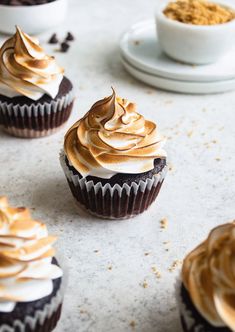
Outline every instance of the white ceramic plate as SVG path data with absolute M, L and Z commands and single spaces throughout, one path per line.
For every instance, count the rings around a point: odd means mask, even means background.
M 235 89 L 235 79 L 213 82 L 198 82 L 169 79 L 155 75 L 150 74 L 140 70 L 133 66 L 129 63 L 122 57 L 122 62 L 127 71 L 133 76 L 137 79 L 152 86 L 157 87 L 162 89 L 176 92 L 192 94 L 202 94 L 219 93 L 224 92 Z
M 120 43 L 121 54 L 127 61 L 138 69 L 145 71 L 145 72 L 167 78 L 186 81 L 203 82 L 208 82 L 235 79 L 235 50 L 232 51 L 216 63 L 207 65 L 194 66 L 180 63 L 170 59 L 162 52 L 157 39 L 156 26 L 154 20 L 149 20 L 147 21 L 141 22 L 134 25 L 122 36 Z

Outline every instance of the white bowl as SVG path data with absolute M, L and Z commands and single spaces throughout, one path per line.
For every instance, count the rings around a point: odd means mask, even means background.
M 56 0 L 49 3 L 39 5 L 29 6 L 14 6 L 0 5 L 0 31 L 9 34 L 15 33 L 15 25 L 21 26 L 22 30 L 29 34 L 36 34 L 60 24 L 65 18 L 67 10 L 68 4 L 67 0 Z
M 206 64 L 216 62 L 221 57 L 231 50 L 234 44 L 235 36 L 235 20 L 222 24 L 206 26 L 202 26 L 183 23 L 170 19 L 164 15 L 163 11 L 166 6 L 166 3 L 157 9 L 156 16 L 157 32 L 159 41 L 162 49 L 168 56 L 176 60 L 192 64 Z M 228 6 L 228 3 L 220 1 L 220 4 L 224 6 Z M 235 10 L 234 5 L 229 5 L 229 7 Z

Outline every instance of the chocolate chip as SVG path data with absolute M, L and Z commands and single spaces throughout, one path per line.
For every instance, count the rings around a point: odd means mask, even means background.
M 64 42 L 61 43 L 61 47 L 60 51 L 63 52 L 67 52 L 70 46 L 68 43 Z
M 73 41 L 75 39 L 73 35 L 69 32 L 68 32 L 66 37 L 66 41 Z
M 57 44 L 59 41 L 56 34 L 55 32 L 54 35 L 53 33 L 48 42 L 50 44 Z

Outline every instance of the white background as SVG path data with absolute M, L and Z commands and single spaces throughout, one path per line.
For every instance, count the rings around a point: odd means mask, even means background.
M 155 5 L 155 1 L 147 0 L 117 1 L 103 0 L 96 1 L 74 0 L 70 2 L 70 11 L 66 23 L 55 30 L 62 39 L 68 30 L 77 36 L 68 54 L 54 52 L 55 46 L 50 46 L 45 43 L 51 33 L 47 33 L 40 36 L 42 43 L 50 53 L 54 53 L 60 63 L 65 67 L 66 73 L 73 81 L 77 97 L 72 116 L 64 129 L 57 134 L 47 138 L 32 140 L 17 139 L 0 132 L 0 193 L 9 196 L 12 205 L 24 205 L 34 209 L 33 215 L 47 223 L 51 232 L 59 236 L 58 247 L 68 263 L 70 276 L 64 306 L 63 315 L 56 332 L 73 332 L 81 331 L 92 332 L 120 332 L 124 331 L 159 332 L 181 331 L 174 294 L 174 284 L 180 268 L 172 272 L 167 271 L 175 259 L 183 259 L 185 254 L 207 236 L 208 231 L 216 225 L 233 219 L 235 215 L 234 210 L 235 184 L 234 176 L 235 134 L 235 91 L 220 95 L 196 96 L 170 93 L 154 89 L 136 81 L 127 74 L 120 63 L 118 45 L 120 35 L 132 24 L 140 20 L 153 17 Z M 132 220 L 124 221 L 105 221 L 96 219 L 85 214 L 79 215 L 61 169 L 58 156 L 62 146 L 64 134 L 69 127 L 88 110 L 93 103 L 111 93 L 110 85 L 115 87 L 119 95 L 136 102 L 140 113 L 156 122 L 161 130 L 169 139 L 166 146 L 173 169 L 168 174 L 157 201 L 146 213 Z M 161 218 L 168 218 L 169 227 L 163 231 L 160 227 Z M 161 273 L 161 278 L 157 279 L 151 269 L 154 265 Z M 142 286 L 144 280 L 148 284 L 147 289 Z M 136 324 L 134 328 L 129 325 L 133 320 Z M 163 244 L 164 241 L 170 241 L 170 245 Z

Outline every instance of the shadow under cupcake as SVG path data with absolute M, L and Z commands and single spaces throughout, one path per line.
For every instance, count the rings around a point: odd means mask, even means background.
M 36 39 L 31 37 L 24 33 L 17 26 L 15 35 L 6 41 L 2 46 L 0 50 L 0 123 L 5 131 L 14 136 L 29 138 L 43 137 L 52 134 L 62 127 L 68 119 L 72 109 L 74 99 L 73 86 L 69 79 L 63 75 L 64 70 L 56 64 L 54 57 L 46 55 Z
M 64 148 L 60 156 L 60 160 L 72 193 L 77 202 L 80 206 L 98 217 L 110 219 L 124 219 L 133 217 L 145 211 L 155 200 L 159 192 L 167 171 L 166 152 L 161 148 L 165 140 L 159 133 L 156 125 L 136 112 L 136 105 L 118 97 L 117 98 L 114 89 L 112 95 L 95 103 L 87 114 L 70 128 L 65 137 Z

